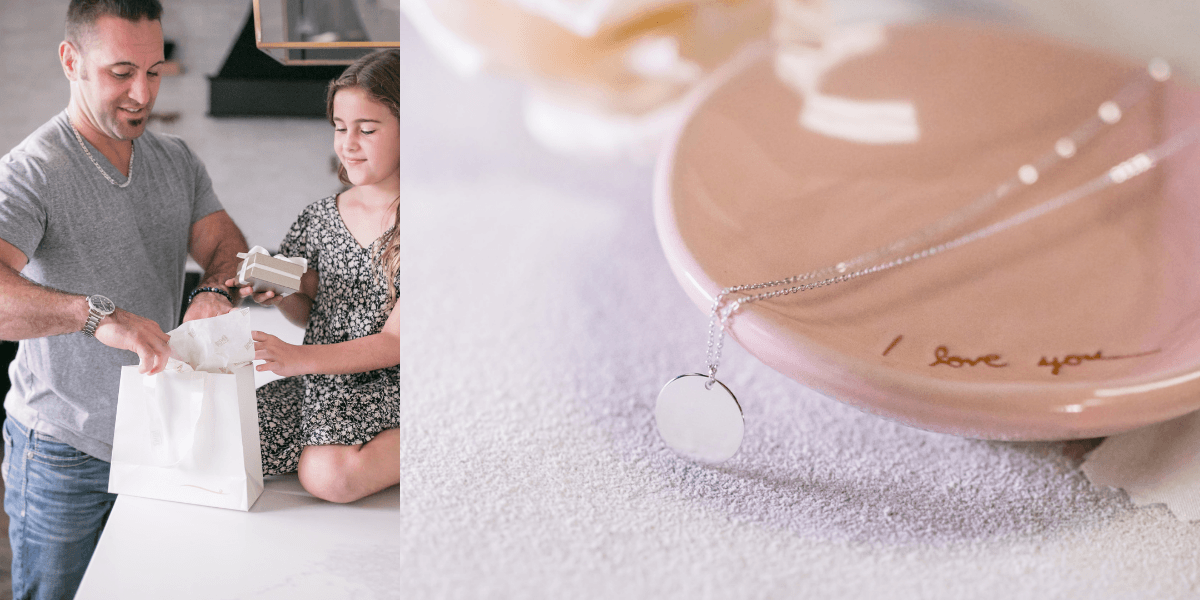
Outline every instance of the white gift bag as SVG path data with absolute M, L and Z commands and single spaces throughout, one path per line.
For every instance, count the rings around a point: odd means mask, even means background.
M 173 348 L 178 356 L 213 356 L 184 345 L 213 345 L 224 347 L 217 352 L 231 358 L 217 372 L 191 371 L 191 366 L 173 359 L 170 369 L 153 376 L 139 375 L 137 366 L 122 366 L 108 492 L 248 511 L 263 490 L 257 406 L 253 366 L 244 359 L 247 345 L 252 359 L 253 346 L 249 339 L 248 316 L 241 310 L 223 316 L 190 322 L 171 332 Z M 215 336 L 205 335 L 218 329 Z

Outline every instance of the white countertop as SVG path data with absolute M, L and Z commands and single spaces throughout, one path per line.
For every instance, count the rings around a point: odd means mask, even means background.
M 316 499 L 303 490 L 295 475 L 268 478 L 265 490 L 250 511 L 245 512 L 125 496 L 119 496 L 75 600 L 203 599 L 208 600 L 254 599 L 259 600 L 381 600 L 401 597 L 398 579 L 400 496 L 397 486 L 345 506 Z

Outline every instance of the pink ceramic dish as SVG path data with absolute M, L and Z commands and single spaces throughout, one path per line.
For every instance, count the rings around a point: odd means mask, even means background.
M 986 439 L 1039 440 L 1102 436 L 1169 419 L 1200 406 L 1200 146 L 1193 144 L 1143 175 L 1001 234 L 892 270 L 821 289 L 747 305 L 731 320 L 730 335 L 768 366 L 838 400 L 924 429 Z M 950 22 L 887 28 L 878 44 L 790 72 L 787 85 L 777 75 L 773 53 L 763 52 L 740 62 L 696 99 L 688 118 L 664 151 L 657 173 L 655 211 L 657 228 L 668 261 L 687 293 L 706 314 L 721 287 L 777 279 L 836 263 L 901 238 L 991 191 L 1082 123 L 1145 68 L 1141 64 L 1021 33 Z M 1061 194 L 1200 121 L 1200 92 L 1176 77 L 1150 86 L 1149 94 L 1054 169 L 1003 198 L 995 208 L 958 231 L 970 231 Z M 815 96 L 834 107 L 832 118 L 801 114 Z M 752 390 L 736 390 L 744 403 L 755 403 Z M 706 315 L 696 315 L 697 330 L 706 326 Z M 794 81 L 810 82 L 802 96 Z

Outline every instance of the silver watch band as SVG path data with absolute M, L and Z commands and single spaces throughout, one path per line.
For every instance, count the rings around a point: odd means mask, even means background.
M 90 337 L 94 337 L 96 328 L 97 328 L 100 321 L 104 316 L 93 309 L 89 309 L 89 316 L 84 328 L 82 330 L 84 334 Z
M 115 304 L 107 297 L 100 295 L 94 295 L 86 297 L 89 309 L 88 318 L 82 331 L 87 336 L 94 337 L 97 328 L 102 319 L 116 310 Z

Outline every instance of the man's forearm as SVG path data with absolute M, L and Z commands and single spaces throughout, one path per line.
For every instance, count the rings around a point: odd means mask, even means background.
M 184 314 L 183 321 L 214 317 L 224 314 L 240 304 L 240 297 L 226 286 L 225 281 L 235 277 L 240 261 L 236 254 L 249 252 L 244 236 L 224 211 L 219 211 L 202 219 L 193 225 L 189 247 L 190 254 L 205 271 L 199 287 L 212 287 L 230 292 L 229 299 L 217 294 L 203 293 L 197 295 Z
M 78 332 L 87 323 L 88 307 L 85 297 L 67 293 L 40 285 L 25 278 L 8 266 L 0 264 L 0 340 L 20 340 Z
M 236 277 L 241 261 L 237 256 L 238 253 L 245 253 L 249 251 L 247 243 L 239 230 L 235 226 L 222 230 L 220 239 L 209 256 L 203 257 L 194 257 L 204 270 L 204 274 L 200 286 L 214 286 L 223 289 L 227 289 L 224 283 L 227 279 Z
M 221 253 L 225 252 L 224 247 L 219 247 L 220 252 L 215 255 L 214 259 L 206 265 L 201 265 L 204 269 L 204 274 L 199 286 L 214 286 L 223 289 L 227 289 L 223 282 L 231 278 L 236 278 L 241 260 L 236 257 L 236 253 L 249 251 L 244 242 L 239 246 L 232 244 L 229 253 L 233 260 L 224 259 Z

